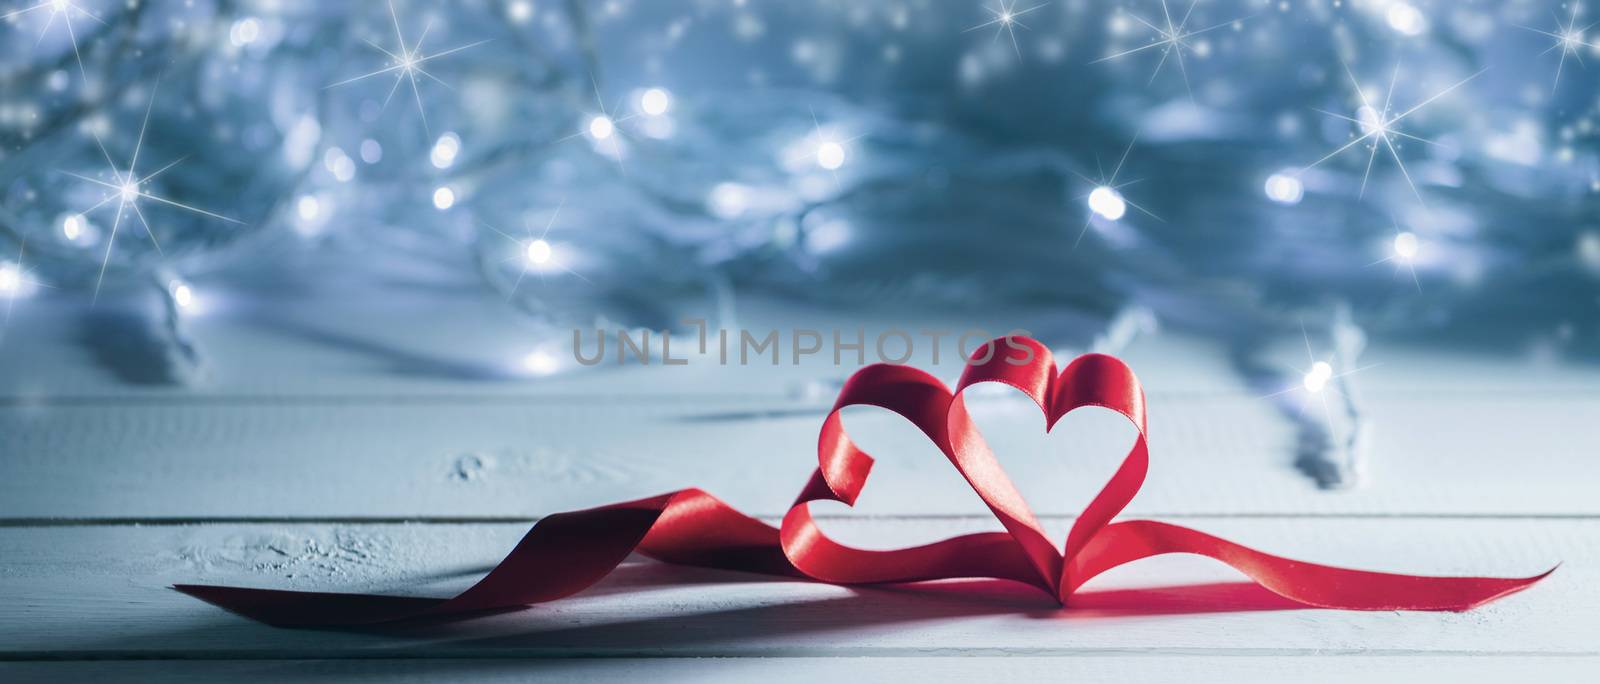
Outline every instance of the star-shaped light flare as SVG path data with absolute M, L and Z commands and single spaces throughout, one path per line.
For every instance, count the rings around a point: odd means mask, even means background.
M 1373 266 L 1388 262 L 1395 264 L 1397 270 L 1402 267 L 1408 270 L 1419 294 L 1421 290 L 1420 283 L 1416 269 L 1416 261 L 1422 248 L 1421 241 L 1416 234 L 1409 231 L 1401 230 L 1397 222 L 1391 216 L 1391 221 L 1394 227 L 1394 236 L 1391 243 L 1390 255 L 1368 265 Z
M 3 317 L 0 317 L 0 345 L 4 342 L 9 326 L 16 300 L 27 295 L 39 287 L 51 286 L 35 278 L 27 264 L 26 255 L 27 243 L 25 237 L 20 243 L 15 261 L 0 260 L 0 296 L 6 300 Z
M 1119 220 L 1128 206 L 1132 207 L 1158 221 L 1165 222 L 1162 218 L 1145 208 L 1129 200 L 1121 193 L 1121 189 L 1143 181 L 1139 179 L 1118 183 L 1117 179 L 1138 138 L 1137 132 L 1125 149 L 1109 176 L 1105 175 L 1103 168 L 1098 171 L 1100 178 L 1094 179 L 1073 171 L 1075 175 L 1092 185 L 1093 189 L 1088 194 L 1080 196 L 1078 200 L 1086 200 L 1091 210 L 1080 233 L 1074 242 L 1074 250 L 1086 234 L 1095 215 L 1100 215 L 1111 221 Z
M 1043 3 L 1019 10 L 1015 9 L 1017 3 L 1013 2 L 1009 5 L 1003 0 L 996 0 L 996 7 L 984 7 L 985 11 L 989 12 L 993 18 L 977 25 L 968 28 L 963 32 L 970 32 L 992 26 L 996 27 L 994 37 L 996 42 L 1002 33 L 1008 36 L 1019 59 L 1021 58 L 1020 48 L 1015 33 L 1015 28 L 1020 27 L 1024 29 L 1029 29 L 1027 25 L 1019 21 L 1019 17 L 1045 7 L 1049 3 Z
M 1369 149 L 1369 158 L 1363 175 L 1359 197 L 1363 196 L 1376 158 L 1381 147 L 1387 151 L 1419 202 L 1425 203 L 1418 189 L 1406 168 L 1398 150 L 1396 140 L 1409 140 L 1436 146 L 1436 142 L 1399 130 L 1399 125 L 1404 119 L 1484 73 L 1488 68 L 1476 72 L 1399 113 L 1392 110 L 1392 99 L 1400 68 L 1396 65 L 1381 107 L 1375 107 L 1346 63 L 1340 62 L 1362 104 L 1354 117 L 1323 110 L 1315 110 L 1326 115 L 1353 123 L 1359 127 L 1360 134 L 1345 144 L 1301 169 L 1302 173 L 1360 144 L 1366 144 Z
M 1093 64 L 1116 59 L 1149 50 L 1161 48 L 1161 56 L 1151 74 L 1148 84 L 1153 83 L 1168 59 L 1175 56 L 1187 91 L 1193 101 L 1193 93 L 1187 74 L 1183 51 L 1193 49 L 1189 42 L 1192 38 L 1250 18 L 1240 17 L 1195 30 L 1188 29 L 1188 23 L 1199 0 L 1194 0 L 1183 16 L 1175 22 L 1166 1 L 1162 0 L 1163 24 L 1158 25 L 1124 9 L 1122 11 L 1157 34 L 1148 44 L 1106 56 L 1089 63 Z
M 839 185 L 838 171 L 847 161 L 851 143 L 864 137 L 864 134 L 841 139 L 823 127 L 813 107 L 808 107 L 813 123 L 813 131 L 809 139 L 803 140 L 787 152 L 783 159 L 786 166 L 793 166 L 797 163 L 813 162 L 820 168 L 829 172 L 833 177 L 835 188 Z
M 1307 353 L 1308 367 L 1304 369 L 1294 369 L 1301 381 L 1281 391 L 1261 397 L 1267 399 L 1297 392 L 1302 393 L 1297 410 L 1303 414 L 1313 397 L 1320 402 L 1327 436 L 1331 440 L 1335 439 L 1335 429 L 1332 408 L 1327 396 L 1330 392 L 1339 395 L 1343 403 L 1346 415 L 1354 422 L 1360 419 L 1360 412 L 1356 407 L 1354 398 L 1346 385 L 1350 376 L 1378 365 L 1370 364 L 1338 372 L 1333 364 L 1341 362 L 1354 363 L 1348 349 L 1345 354 L 1333 353 L 1319 359 L 1313 350 L 1308 334 L 1302 322 L 1301 329 Z M 1359 463 L 1350 463 L 1350 467 L 1359 467 Z M 1359 458 L 1359 453 L 1350 455 Z
M 558 143 L 577 138 L 587 136 L 597 144 L 609 144 L 609 153 L 618 166 L 619 173 L 626 175 L 626 170 L 623 164 L 623 152 L 619 138 L 624 133 L 621 124 L 635 117 L 634 113 L 617 117 L 605 107 L 602 95 L 596 79 L 591 75 L 591 82 L 595 95 L 596 108 L 600 113 L 585 118 L 583 126 L 576 132 L 558 139 L 554 142 Z
M 369 40 L 363 42 L 390 58 L 390 64 L 384 68 L 331 84 L 324 88 L 332 88 L 391 73 L 395 74 L 395 80 L 384 102 L 385 109 L 403 81 L 409 83 L 425 131 L 431 138 L 418 82 L 418 74 L 452 90 L 451 86 L 422 67 L 423 63 L 490 42 L 485 39 L 430 54 L 423 53 L 421 46 L 433 24 L 430 19 L 413 45 L 407 46 L 394 3 L 390 0 L 388 7 L 396 34 L 397 50 L 392 51 Z
M 1600 44 L 1591 43 L 1584 40 L 1586 32 L 1600 22 L 1596 22 L 1582 27 L 1575 25 L 1582 6 L 1580 2 L 1573 2 L 1571 14 L 1564 26 L 1559 16 L 1552 12 L 1557 27 L 1555 32 L 1519 25 L 1520 28 L 1542 34 L 1553 39 L 1553 44 L 1541 54 L 1560 49 L 1561 53 L 1552 88 L 1553 93 L 1558 86 L 1564 66 L 1569 56 L 1577 60 L 1581 68 L 1584 66 L 1580 50 L 1584 48 L 1600 49 Z
M 97 298 L 112 252 L 116 236 L 125 215 L 131 212 L 138 220 L 159 253 L 160 245 L 140 206 L 141 201 L 146 200 L 227 222 L 244 225 L 242 221 L 208 211 L 151 193 L 149 182 L 182 163 L 187 157 L 180 157 L 142 176 L 136 171 L 159 82 L 152 89 L 150 98 L 133 152 L 125 170 L 120 169 L 97 134 L 94 138 L 107 163 L 111 181 L 62 170 L 65 175 L 100 186 L 108 191 L 100 201 L 78 213 L 83 216 L 115 202 L 115 213 L 94 292 Z
M 69 0 L 46 0 L 36 4 L 8 12 L 0 16 L 0 21 L 4 21 L 37 11 L 49 11 L 48 18 L 39 33 L 38 42 L 42 42 L 49 30 L 54 24 L 57 17 L 61 17 L 67 31 L 81 75 L 87 81 L 87 76 L 72 21 L 74 14 L 104 25 L 105 23 L 100 17 Z
M 536 236 L 531 226 L 524 221 L 524 236 L 520 237 L 506 233 L 486 223 L 480 224 L 485 228 L 514 243 L 518 247 L 512 255 L 502 260 L 502 264 L 518 260 L 522 264 L 520 271 L 507 298 L 513 297 L 527 274 L 533 271 L 543 282 L 545 273 L 552 267 L 562 270 L 587 283 L 588 279 L 562 263 L 558 256 L 554 247 L 546 238 L 554 225 L 565 202 L 564 198 L 554 210 L 543 229 Z

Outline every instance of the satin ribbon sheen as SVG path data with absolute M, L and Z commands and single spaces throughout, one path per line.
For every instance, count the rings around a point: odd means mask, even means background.
M 1145 400 L 1139 382 L 1123 361 L 1101 354 L 1081 355 L 1058 374 L 1050 350 L 1034 339 L 1001 338 L 978 350 L 953 392 L 932 375 L 906 366 L 879 364 L 861 369 L 848 380 L 822 426 L 818 448 L 819 466 L 777 528 L 737 511 L 704 491 L 691 488 L 648 498 L 541 518 L 497 566 L 464 593 L 445 599 L 292 591 L 180 584 L 175 589 L 263 623 L 293 627 L 345 627 L 522 607 L 572 595 L 601 580 L 634 551 L 670 563 L 779 575 L 840 584 L 900 583 L 953 578 L 999 578 L 1033 585 L 1065 605 L 1076 588 L 1104 571 L 1141 558 L 1170 553 L 1200 554 L 1228 564 L 1272 592 L 1307 606 L 1337 609 L 1463 611 L 1531 586 L 1550 572 L 1527 578 L 1426 577 L 1346 569 L 1286 559 L 1181 526 L 1146 520 L 1111 522 L 1139 490 L 1148 470 Z M 810 512 L 811 501 L 834 501 L 854 505 L 874 461 L 847 437 L 839 411 L 855 404 L 877 406 L 905 417 L 936 444 L 1003 525 L 1005 531 L 967 534 L 920 546 L 890 550 L 863 550 L 837 543 L 820 530 Z M 963 390 L 986 381 L 1009 384 L 1034 400 L 1045 414 L 1047 431 L 1068 411 L 1095 405 L 1120 413 L 1135 425 L 1139 435 L 1118 469 L 1073 524 L 1062 550 L 1052 543 L 970 419 Z

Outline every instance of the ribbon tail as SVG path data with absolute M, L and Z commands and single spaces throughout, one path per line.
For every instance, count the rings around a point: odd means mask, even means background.
M 1003 532 L 971 533 L 920 546 L 888 550 L 870 550 L 851 547 L 832 540 L 818 527 L 805 503 L 792 508 L 782 524 L 781 541 L 790 563 L 809 578 L 833 584 L 871 584 L 902 583 L 961 578 L 989 578 L 1011 580 L 1031 585 L 1053 595 L 1054 589 L 1041 580 L 1029 558 L 1011 535 Z
M 1068 565 L 1067 579 L 1062 588 L 1063 600 L 1086 581 L 1109 569 L 1141 558 L 1171 553 L 1188 553 L 1211 557 L 1239 570 L 1261 586 L 1285 598 L 1312 607 L 1352 610 L 1466 611 L 1525 589 L 1552 573 L 1555 569 L 1527 578 L 1460 577 L 1430 577 L 1347 569 L 1298 561 L 1269 554 L 1192 529 L 1153 521 L 1126 521 L 1105 526 Z
M 635 551 L 670 563 L 789 576 L 801 576 L 785 558 L 777 529 L 741 513 L 699 489 L 686 489 L 645 499 L 553 515 L 541 519 L 496 567 L 469 589 L 450 599 L 291 591 L 203 585 L 175 585 L 174 589 L 260 622 L 283 627 L 353 627 L 406 620 L 513 609 L 561 598 L 582 591 L 607 575 Z

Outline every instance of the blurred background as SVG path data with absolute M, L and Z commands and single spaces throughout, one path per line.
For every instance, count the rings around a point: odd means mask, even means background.
M 1166 335 L 1216 344 L 1237 381 L 1268 403 L 1287 389 L 1339 391 L 1304 420 L 1302 469 L 1326 487 L 1351 484 L 1364 437 L 1355 373 L 1369 339 L 1548 368 L 1589 362 L 1600 347 L 1600 29 L 1600 10 L 1558 0 L 1466 1 L 1392 0 L 872 0 L 544 0 L 323 3 L 306 0 L 8 0 L 0 11 L 0 375 L 18 396 L 66 391 L 90 375 L 160 392 L 197 392 L 286 352 L 285 340 L 367 359 L 388 375 L 508 386 L 600 372 L 570 362 L 574 328 L 686 330 L 683 318 L 795 327 L 799 310 L 813 322 L 914 320 L 913 311 L 964 324 L 1022 310 L 1004 320 L 1064 349 L 1120 352 L 1134 338 Z M 795 376 L 789 392 L 826 399 L 850 369 L 824 368 Z M 309 355 L 290 372 L 269 382 L 309 388 L 327 379 Z M 1296 365 L 1268 362 L 1268 349 L 1305 343 Z M 205 320 L 233 322 L 208 337 Z

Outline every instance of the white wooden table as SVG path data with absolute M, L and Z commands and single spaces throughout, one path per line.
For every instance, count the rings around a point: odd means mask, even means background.
M 1154 469 L 1128 514 L 1173 520 L 1285 555 L 1343 565 L 1423 573 L 1530 575 L 1562 562 L 1556 574 L 1526 592 L 1464 615 L 1286 610 L 1234 585 L 1242 578 L 1219 564 L 1190 557 L 1150 558 L 1093 581 L 1076 607 L 1060 612 L 1029 591 L 995 583 L 852 589 L 631 561 L 599 586 L 571 599 L 472 621 L 379 634 L 283 630 L 257 625 L 169 589 L 180 582 L 441 595 L 463 588 L 500 558 L 538 515 L 699 485 L 754 515 L 780 516 L 815 463 L 815 433 L 829 398 L 814 382 L 849 372 L 816 366 L 634 368 L 546 378 L 494 377 L 517 363 L 531 342 L 504 304 L 462 282 L 396 297 L 370 289 L 216 293 L 213 310 L 193 322 L 212 364 L 204 382 L 190 389 L 128 385 L 75 344 L 85 311 L 56 299 L 20 305 L 0 357 L 0 681 L 95 679 L 505 681 L 542 677 L 607 680 L 643 677 L 818 682 L 831 678 L 1237 680 L 1347 681 L 1363 677 L 1473 681 L 1594 679 L 1600 662 L 1600 370 L 1375 344 L 1362 388 L 1377 428 L 1368 487 L 1325 493 L 1292 467 L 1295 428 L 1231 372 L 1221 348 L 1173 333 L 1139 340 L 1125 353 L 1149 391 Z M 858 508 L 826 509 L 825 527 L 848 542 L 888 547 L 997 526 L 936 452 L 908 425 L 865 411 L 846 420 L 879 464 Z M 981 426 L 1037 512 L 1061 532 L 1120 457 L 1131 431 L 1110 415 L 1075 414 L 1048 437 L 1033 407 L 1003 395 L 974 401 Z M 768 306 L 744 309 L 749 327 L 838 320 L 822 312 Z M 918 324 L 871 311 L 853 315 L 887 324 Z

